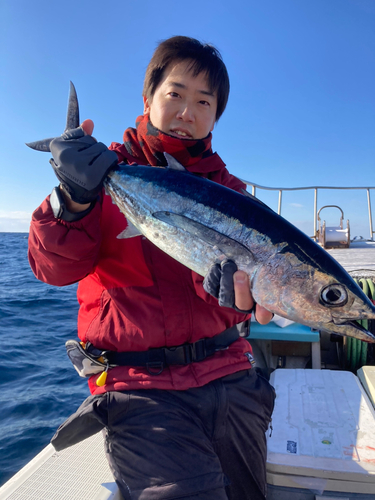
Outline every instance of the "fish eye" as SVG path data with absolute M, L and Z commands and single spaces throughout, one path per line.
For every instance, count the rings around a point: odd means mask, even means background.
M 344 305 L 348 299 L 348 295 L 346 289 L 343 285 L 337 284 L 331 284 L 324 288 L 321 293 L 321 299 L 323 303 L 331 307 L 340 306 Z

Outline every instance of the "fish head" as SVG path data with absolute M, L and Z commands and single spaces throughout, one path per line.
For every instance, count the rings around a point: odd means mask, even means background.
M 275 256 L 267 264 L 262 267 L 256 280 L 261 286 L 255 286 L 253 293 L 256 301 L 277 314 L 318 330 L 356 338 L 369 342 L 375 342 L 375 335 L 365 329 L 357 322 L 366 319 L 375 319 L 375 307 L 361 289 L 340 265 L 327 254 L 324 265 L 317 265 L 316 261 L 312 262 L 301 258 L 293 253 L 289 255 L 284 253 L 281 259 L 281 255 Z

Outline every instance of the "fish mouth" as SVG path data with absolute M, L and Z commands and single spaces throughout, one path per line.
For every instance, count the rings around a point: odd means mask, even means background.
M 334 318 L 332 322 L 327 323 L 322 326 L 322 330 L 341 335 L 356 338 L 363 341 L 371 343 L 375 343 L 375 334 L 369 331 L 362 326 L 357 320 L 348 318 L 344 320 L 339 322 L 334 320 Z

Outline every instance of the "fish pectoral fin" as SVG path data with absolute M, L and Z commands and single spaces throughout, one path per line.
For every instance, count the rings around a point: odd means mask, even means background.
M 235 260 L 240 257 L 253 261 L 254 259 L 253 255 L 248 248 L 235 240 L 201 223 L 186 216 L 166 211 L 162 211 L 153 213 L 154 217 L 170 225 L 188 232 L 193 237 L 198 238 L 220 252 L 225 257 Z
M 187 172 L 186 168 L 173 157 L 173 156 L 169 154 L 164 152 L 164 156 L 167 162 L 167 168 L 184 172 Z
M 117 237 L 117 239 L 127 239 L 142 235 L 142 234 L 132 223 L 127 220 L 128 225 L 127 226 Z

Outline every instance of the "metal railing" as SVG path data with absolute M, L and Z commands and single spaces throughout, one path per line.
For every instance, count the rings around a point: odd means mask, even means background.
M 318 210 L 317 206 L 318 198 L 318 190 L 362 190 L 367 192 L 368 211 L 369 223 L 370 240 L 373 241 L 375 232 L 373 229 L 371 201 L 370 190 L 375 190 L 375 187 L 340 187 L 318 186 L 301 187 L 293 188 L 277 188 L 262 186 L 251 182 L 246 180 L 242 180 L 249 186 L 251 186 L 251 191 L 253 196 L 256 196 L 256 190 L 258 189 L 270 191 L 279 191 L 278 202 L 278 214 L 281 215 L 282 203 L 282 195 L 284 191 L 291 191 L 314 190 L 314 224 L 313 237 L 315 237 L 317 229 L 317 216 Z

